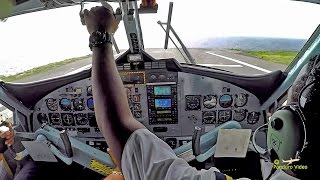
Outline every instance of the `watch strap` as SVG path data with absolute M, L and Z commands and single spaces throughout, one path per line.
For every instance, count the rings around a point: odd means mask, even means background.
M 94 47 L 100 47 L 107 43 L 113 44 L 112 43 L 111 36 L 112 35 L 107 32 L 97 31 L 95 31 L 90 35 L 89 40 L 89 46 L 92 51 L 93 46 Z

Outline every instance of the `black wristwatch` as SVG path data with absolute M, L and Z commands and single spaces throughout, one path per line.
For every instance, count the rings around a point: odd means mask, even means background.
M 105 44 L 105 43 L 109 43 L 112 44 L 111 38 L 111 34 L 107 33 L 109 32 L 96 31 L 92 33 L 89 38 L 89 46 L 92 51 L 93 46 L 94 47 L 99 47 Z

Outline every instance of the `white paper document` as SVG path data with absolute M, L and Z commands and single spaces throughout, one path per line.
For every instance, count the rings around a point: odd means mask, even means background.
M 220 129 L 218 133 L 218 137 L 216 145 L 216 151 L 214 157 L 239 157 L 244 158 L 246 155 L 250 139 L 251 133 L 251 129 Z

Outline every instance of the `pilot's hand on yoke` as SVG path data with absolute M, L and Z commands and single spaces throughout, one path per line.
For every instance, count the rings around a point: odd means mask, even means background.
M 117 21 L 113 13 L 113 11 L 112 9 L 108 9 L 102 6 L 97 6 L 90 9 L 92 10 L 88 11 L 86 8 L 84 11 L 84 18 L 87 29 L 90 35 L 91 34 L 97 30 L 104 31 L 109 33 L 113 33 L 117 30 L 119 22 L 120 21 Z
M 9 131 L 3 132 L 0 131 L 0 138 L 6 139 L 5 140 L 5 144 L 9 146 L 11 146 L 14 142 L 14 132 L 11 125 L 9 125 Z

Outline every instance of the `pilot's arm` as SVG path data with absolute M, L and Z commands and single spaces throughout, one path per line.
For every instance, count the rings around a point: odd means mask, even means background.
M 98 125 L 104 136 L 108 145 L 112 151 L 112 156 L 116 166 L 120 168 L 127 180 L 178 180 L 182 179 L 229 180 L 231 178 L 221 173 L 214 167 L 207 170 L 203 170 L 199 171 L 195 168 L 190 166 L 185 160 L 178 158 L 170 147 L 163 141 L 146 129 L 142 124 L 135 120 L 129 108 L 126 94 L 114 60 L 112 47 L 111 43 L 107 43 L 100 47 L 93 47 L 92 68 L 92 82 L 95 111 Z M 118 25 L 113 14 L 108 10 L 102 7 L 97 7 L 84 11 L 85 21 L 88 30 L 91 35 L 95 30 L 106 31 L 110 33 L 115 31 Z M 107 178 L 108 180 L 121 178 L 113 175 Z
M 117 70 L 113 54 L 112 44 L 107 43 L 100 47 L 93 47 L 92 52 L 92 83 L 95 112 L 98 125 L 102 133 L 114 155 L 115 164 L 121 169 L 121 158 L 124 147 L 131 134 L 136 130 L 140 128 L 145 128 L 142 124 L 135 120 L 130 111 L 124 87 Z M 93 7 L 90 11 L 86 10 L 84 12 L 84 18 L 89 34 L 91 34 L 98 30 L 113 33 L 117 29 L 118 23 L 110 10 L 102 7 Z

